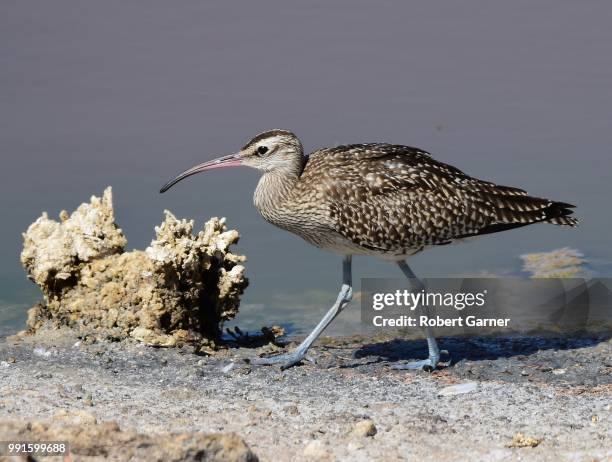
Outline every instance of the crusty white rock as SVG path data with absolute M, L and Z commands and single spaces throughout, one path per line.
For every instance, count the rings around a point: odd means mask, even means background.
M 60 222 L 49 219 L 46 212 L 32 224 L 24 234 L 24 246 L 21 255 L 21 261 L 31 279 L 40 286 L 53 286 L 53 282 L 64 281 L 74 276 L 74 272 L 80 265 L 101 257 L 122 253 L 127 241 L 121 230 L 116 226 L 112 201 L 112 188 L 108 187 L 104 192 L 102 199 L 92 196 L 89 204 L 81 204 L 71 216 L 65 210 L 60 213 Z
M 229 248 L 239 240 L 238 231 L 226 229 L 225 219 L 211 218 L 197 235 L 193 235 L 194 222 L 177 219 L 167 210 L 163 224 L 155 228 L 156 236 L 145 251 L 123 252 L 127 240 L 115 223 L 111 189 L 107 188 L 101 200 L 93 196 L 89 204 L 82 204 L 70 217 L 66 211 L 60 215 L 61 222 L 51 221 L 45 213 L 25 232 L 22 262 L 30 278 L 42 288 L 45 299 L 29 311 L 28 326 L 31 332 L 45 326 L 68 326 L 92 335 L 117 339 L 132 338 L 154 346 L 172 346 L 184 342 L 203 344 L 218 338 L 222 322 L 237 315 L 241 295 L 248 282 L 245 277 L 244 256 L 231 253 Z

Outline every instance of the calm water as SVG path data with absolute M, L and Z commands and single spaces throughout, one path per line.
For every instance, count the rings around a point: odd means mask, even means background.
M 598 274 L 611 275 L 610 214 L 612 151 L 612 5 L 607 1 L 580 3 L 567 0 L 496 2 L 407 2 L 321 1 L 289 6 L 284 2 L 205 2 L 33 1 L 0 2 L 0 151 L 2 158 L 0 189 L 0 333 L 17 329 L 24 321 L 25 308 L 39 297 L 37 288 L 27 281 L 18 261 L 22 232 L 44 209 L 55 216 L 63 207 L 69 210 L 110 184 L 114 187 L 118 221 L 128 236 L 129 247 L 144 248 L 167 207 L 180 217 L 195 217 L 200 224 L 211 215 L 223 216 L 243 234 L 239 249 L 248 256 L 250 284 L 238 323 L 248 327 L 272 322 L 291 324 L 300 329 L 322 314 L 334 297 L 340 277 L 340 261 L 265 223 L 253 208 L 251 197 L 258 175 L 248 170 L 214 172 L 190 179 L 161 197 L 156 190 L 171 176 L 194 163 L 235 150 L 255 133 L 272 128 L 287 128 L 297 133 L 308 150 L 340 143 L 382 141 L 416 145 L 474 175 L 505 184 L 520 186 L 533 193 L 576 204 L 583 223 L 579 230 L 540 225 L 481 239 L 469 244 L 434 249 L 412 259 L 414 270 L 424 276 L 449 276 L 467 273 L 518 271 L 518 254 L 569 246 L 583 250 Z M 398 270 L 387 264 L 357 257 L 354 276 L 398 276 Z M 339 322 L 349 323 L 354 314 L 346 313 Z

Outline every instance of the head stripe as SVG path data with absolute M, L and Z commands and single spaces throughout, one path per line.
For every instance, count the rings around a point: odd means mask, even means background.
M 295 137 L 294 133 L 284 130 L 277 129 L 273 130 L 267 131 L 256 136 L 247 143 L 243 148 L 243 150 L 248 148 L 256 144 L 265 139 L 277 136 L 288 136 Z

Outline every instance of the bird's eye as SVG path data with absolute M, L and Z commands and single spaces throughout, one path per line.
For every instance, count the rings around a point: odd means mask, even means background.
M 259 155 L 263 155 L 268 151 L 268 147 L 264 146 L 259 146 L 257 150 L 257 151 Z

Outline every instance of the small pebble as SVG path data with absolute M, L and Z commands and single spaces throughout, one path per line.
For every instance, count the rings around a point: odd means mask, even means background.
M 304 456 L 310 459 L 319 460 L 323 460 L 329 457 L 329 455 L 323 444 L 320 440 L 315 440 L 308 443 L 305 447 L 303 451 Z
M 228 364 L 223 367 L 222 367 L 221 371 L 224 373 L 228 373 L 235 367 L 235 363 L 233 362 Z
M 514 448 L 535 447 L 539 445 L 543 439 L 526 436 L 518 432 L 513 438 L 511 442 L 506 445 L 507 447 Z
M 469 393 L 476 390 L 478 386 L 478 382 L 468 382 L 446 387 L 440 390 L 438 393 L 439 396 L 452 396 L 462 394 Z
M 37 356 L 44 357 L 49 357 L 53 354 L 49 351 L 42 347 L 37 347 L 33 350 L 33 354 Z
M 372 420 L 367 419 L 359 422 L 356 424 L 351 432 L 351 436 L 360 438 L 365 437 L 371 437 L 377 434 L 377 428 Z
M 284 412 L 290 415 L 297 415 L 299 414 L 299 410 L 297 406 L 295 405 L 289 405 L 284 407 Z

